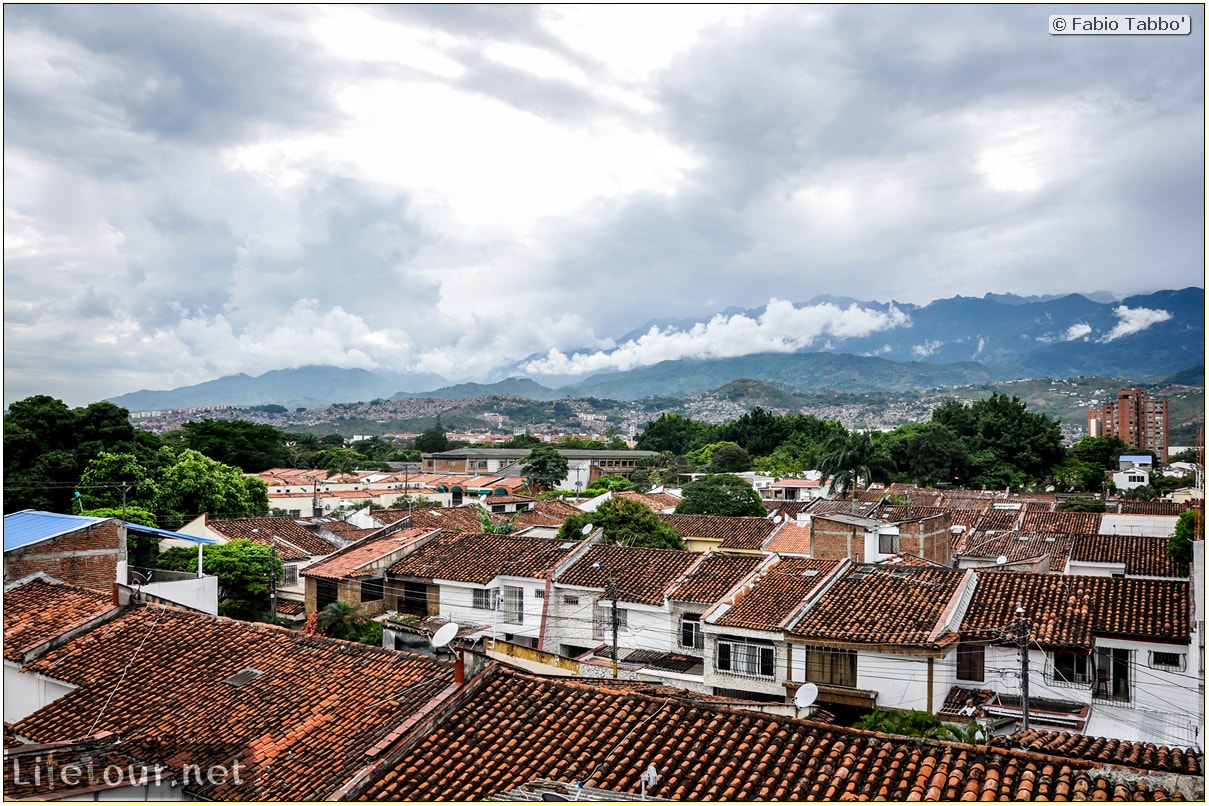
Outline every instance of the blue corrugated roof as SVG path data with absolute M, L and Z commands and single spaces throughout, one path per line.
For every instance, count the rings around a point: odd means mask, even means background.
M 26 510 L 4 516 L 4 552 L 22 548 L 99 523 L 107 519 L 30 510 Z
M 209 544 L 217 544 L 219 541 L 209 538 L 185 534 L 134 523 L 126 522 L 127 530 L 143 533 L 147 533 L 165 537 L 181 539 L 198 543 Z

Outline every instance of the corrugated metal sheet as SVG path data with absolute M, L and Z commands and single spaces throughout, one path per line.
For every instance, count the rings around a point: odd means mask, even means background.
M 1102 516 L 1099 531 L 1100 535 L 1133 535 L 1153 537 L 1168 537 L 1173 533 L 1178 520 L 1178 516 L 1140 515 L 1122 515 L 1107 513 Z
M 32 510 L 25 510 L 4 516 L 4 552 L 22 548 L 100 523 L 108 519 L 70 515 Z

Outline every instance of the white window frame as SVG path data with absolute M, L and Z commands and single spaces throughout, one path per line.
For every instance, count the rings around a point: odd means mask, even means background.
M 718 671 L 740 676 L 764 679 L 776 679 L 776 646 L 770 642 L 761 642 L 733 637 L 718 638 L 715 654 L 715 667 Z M 762 670 L 767 666 L 770 671 L 766 673 Z
M 611 639 L 612 634 L 613 604 L 612 599 L 597 601 L 594 613 L 594 638 L 603 639 Z M 617 623 L 619 631 L 628 628 L 628 611 L 618 605 L 617 610 Z
M 475 609 L 486 610 L 494 610 L 496 605 L 498 590 L 489 588 L 487 589 L 473 589 L 473 596 L 472 605 Z

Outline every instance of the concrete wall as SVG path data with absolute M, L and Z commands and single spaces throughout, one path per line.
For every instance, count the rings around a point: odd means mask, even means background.
M 4 675 L 3 718 L 6 723 L 13 723 L 17 722 L 74 690 L 74 686 L 34 673 L 22 673 L 15 663 L 4 660 Z
M 155 582 L 141 587 L 142 591 L 150 596 L 214 615 L 218 614 L 218 578 L 214 576 L 202 576 L 204 577 L 177 581 Z
M 17 580 L 40 571 L 68 583 L 109 593 L 115 581 L 126 582 L 118 577 L 118 565 L 126 560 L 126 529 L 119 519 L 112 518 L 28 547 L 4 552 L 4 572 L 6 580 Z

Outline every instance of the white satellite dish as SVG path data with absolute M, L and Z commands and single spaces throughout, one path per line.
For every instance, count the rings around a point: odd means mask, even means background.
M 459 630 L 459 625 L 453 622 L 442 625 L 432 637 L 432 644 L 434 648 L 440 648 L 449 644 L 457 634 Z
M 817 699 L 819 692 L 817 685 L 813 683 L 808 682 L 800 686 L 794 696 L 794 702 L 796 707 L 801 708 L 807 707 L 813 704 Z
M 581 531 L 581 535 L 587 536 L 591 533 L 594 527 L 593 523 L 588 523 L 584 525 Z
M 1006 564 L 1008 561 L 1008 556 L 1000 554 L 997 558 L 996 562 L 1000 565 Z

